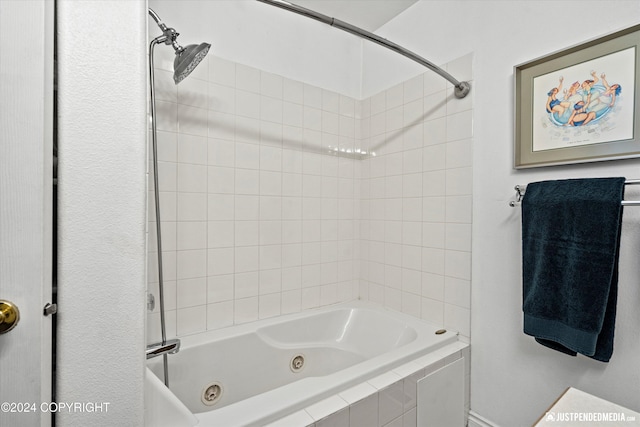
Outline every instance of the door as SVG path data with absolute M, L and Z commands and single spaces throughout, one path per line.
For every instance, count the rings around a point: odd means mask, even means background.
M 15 304 L 19 311 L 20 320 L 14 328 L 0 336 L 0 426 L 46 426 L 51 424 L 50 402 L 52 397 L 51 388 L 52 316 L 43 316 L 43 306 L 52 299 L 52 210 L 53 80 L 53 42 L 54 2 L 46 0 L 0 0 L 0 300 L 7 300 Z

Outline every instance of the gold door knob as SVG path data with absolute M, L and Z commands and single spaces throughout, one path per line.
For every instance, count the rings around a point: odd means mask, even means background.
M 19 321 L 19 311 L 17 307 L 12 303 L 8 301 L 4 300 L 0 300 L 0 334 L 6 333 L 12 330 L 16 326 Z

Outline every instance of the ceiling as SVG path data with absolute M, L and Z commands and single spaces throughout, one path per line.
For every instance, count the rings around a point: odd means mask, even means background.
M 298 5 L 340 20 L 369 31 L 373 32 L 418 1 L 419 0 L 294 0 L 290 2 Z

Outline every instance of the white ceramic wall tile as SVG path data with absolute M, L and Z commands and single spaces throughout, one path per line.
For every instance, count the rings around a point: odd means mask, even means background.
M 404 292 L 413 293 L 411 294 L 421 295 L 422 291 L 422 273 L 418 270 L 414 270 L 406 268 L 402 268 L 402 285 L 401 287 Z
M 162 101 L 158 100 L 156 103 L 156 122 L 157 130 L 161 131 L 165 131 L 176 132 L 178 128 L 178 104 L 173 102 Z
M 460 358 L 459 360 L 429 375 L 418 382 L 418 395 L 419 403 L 417 408 L 418 412 L 417 417 L 418 425 L 464 425 L 465 421 L 464 410 L 464 361 Z
M 193 107 L 188 105 L 178 104 L 177 114 L 178 120 L 178 129 L 180 133 L 182 133 L 200 136 L 208 137 L 208 110 L 204 108 Z
M 430 222 L 445 222 L 446 218 L 446 199 L 443 197 L 423 197 L 423 221 Z
M 245 169 L 259 169 L 260 165 L 260 147 L 254 144 L 235 142 L 235 167 Z
M 347 407 L 324 418 L 316 422 L 315 427 L 350 427 L 349 407 Z
M 404 417 L 400 416 L 399 417 L 395 419 L 384 425 L 384 427 L 402 427 L 403 419 L 403 418 Z
M 207 249 L 207 222 L 203 222 L 192 221 L 190 222 L 177 222 L 177 250 L 200 249 Z
M 301 410 L 266 425 L 265 427 L 282 427 L 301 426 L 303 427 L 312 425 L 314 422 L 313 418 L 305 411 Z
M 208 89 L 208 82 L 199 79 L 193 78 L 184 80 L 180 85 L 177 85 L 177 99 L 179 104 L 188 105 L 200 108 L 209 108 Z
M 156 101 L 166 101 L 176 103 L 177 101 L 177 86 L 173 81 L 173 72 L 156 68 L 154 72 L 155 93 Z
M 209 95 L 209 101 L 208 108 L 213 111 L 231 114 L 235 114 L 236 108 L 236 91 L 231 87 L 214 83 L 210 83 L 208 87 Z
M 259 297 L 251 297 L 249 298 L 245 298 L 235 299 L 234 304 L 234 324 L 240 324 L 253 321 L 258 320 L 259 316 Z
M 444 289 L 445 283 L 445 277 L 441 275 L 437 274 L 429 273 L 422 273 L 422 296 L 429 298 L 433 300 L 443 301 L 445 297 Z
M 320 291 L 319 286 L 312 286 L 314 287 L 304 288 L 301 291 L 301 308 L 304 310 L 314 308 L 320 306 Z
M 158 183 L 159 187 L 165 191 L 177 191 L 178 177 L 177 179 L 178 171 L 177 173 L 178 164 L 171 162 L 158 162 Z M 152 188 L 154 176 L 154 172 L 149 174 L 149 187 Z
M 456 305 L 460 307 L 470 309 L 470 298 L 471 284 L 469 280 L 460 279 L 451 277 L 445 277 L 445 287 L 444 300 L 446 303 Z
M 207 226 L 207 248 L 214 248 L 233 247 L 235 239 L 234 226 L 234 221 L 208 221 Z
M 157 131 L 157 149 L 158 161 L 173 162 L 177 161 L 177 143 L 179 135 L 173 132 L 169 132 Z M 150 140 L 149 151 L 149 157 L 151 161 L 152 155 L 151 142 Z M 149 167 L 152 169 L 152 166 Z
M 468 110 L 448 116 L 447 117 L 447 141 L 453 141 L 471 138 L 473 136 L 472 115 L 472 110 Z
M 299 104 L 303 104 L 304 100 L 304 84 L 300 82 L 285 78 L 284 77 L 283 84 L 283 96 L 285 100 Z
M 463 181 L 463 176 L 455 182 L 459 185 L 450 184 L 448 179 L 449 175 L 448 171 L 441 170 L 439 171 L 428 171 L 423 173 L 423 177 L 422 188 L 424 197 L 444 196 L 448 188 L 450 187 L 452 192 L 455 190 L 460 191 L 464 191 L 464 186 L 458 181 Z
M 213 276 L 233 273 L 234 257 L 234 248 L 211 248 L 206 251 L 207 255 L 206 268 L 208 274 Z
M 261 71 L 260 76 L 260 93 L 264 95 L 279 99 L 283 99 L 283 85 L 284 77 L 271 73 Z
M 255 144 L 259 143 L 260 137 L 260 122 L 257 118 L 243 117 L 236 114 L 234 117 L 233 129 L 235 133 L 220 138 L 227 139 L 229 136 L 237 142 L 251 143 Z M 214 137 L 212 134 L 210 137 Z
M 255 246 L 259 244 L 259 234 L 260 230 L 259 221 L 235 221 L 235 246 L 239 247 L 244 246 Z
M 232 220 L 235 216 L 235 220 L 258 220 L 260 211 L 260 196 L 240 195 L 236 194 L 233 201 L 235 207 L 231 209 Z
M 260 176 L 259 171 L 255 170 L 243 169 L 235 169 L 235 194 L 252 195 L 256 195 L 260 194 Z
M 418 245 L 422 244 L 423 227 L 422 222 L 418 221 L 414 222 L 406 220 L 402 222 L 402 238 L 401 243 L 405 244 L 414 245 Z
M 401 380 L 379 391 L 378 423 L 379 426 L 384 426 L 393 420 L 401 416 L 404 408 L 404 396 L 403 381 Z
M 149 342 L 160 342 L 162 337 L 161 332 L 160 314 L 159 313 L 149 313 L 147 317 L 147 336 Z M 177 336 L 176 323 L 176 310 L 174 309 L 168 310 L 167 308 L 165 315 L 166 336 L 171 337 Z
M 193 307 L 176 310 L 176 318 L 177 326 L 176 331 L 179 336 L 192 334 L 205 331 L 206 329 L 206 305 Z
M 259 310 L 258 318 L 263 319 L 277 316 L 281 314 L 281 298 L 279 293 L 272 293 L 274 294 L 262 295 L 259 296 Z
M 423 117 L 425 121 L 431 120 L 447 116 L 446 115 L 446 91 L 443 90 L 435 93 L 426 95 L 423 99 L 423 111 L 424 113 Z
M 472 200 L 471 196 L 451 196 L 446 198 L 446 214 L 447 222 L 468 223 L 469 225 L 472 221 Z
M 402 426 L 405 427 L 417 427 L 417 410 L 418 409 L 414 408 L 405 413 L 402 418 L 403 422 Z
M 423 75 L 420 75 L 408 80 L 403 83 L 403 90 L 404 102 L 407 103 L 419 99 L 423 98 L 424 86 L 424 79 Z
M 258 93 L 260 92 L 260 70 L 252 67 L 241 64 L 236 64 L 235 71 L 236 69 L 236 88 L 244 90 L 251 92 Z
M 208 276 L 207 281 L 207 300 L 208 304 L 212 304 L 227 301 L 233 300 L 234 294 L 234 274 L 227 274 L 229 275 Z
M 422 309 L 421 318 L 429 322 L 439 326 L 444 324 L 444 303 L 441 301 L 423 297 L 421 303 L 422 301 Z
M 446 248 L 452 250 L 471 252 L 471 224 L 450 223 L 446 225 Z
M 250 246 L 248 247 L 235 247 L 235 255 L 234 259 L 235 263 L 235 272 L 238 273 L 254 271 L 259 271 L 259 246 Z
M 461 335 L 469 337 L 470 335 L 470 309 L 461 307 L 454 305 L 444 303 L 444 327 L 451 330 L 458 331 Z
M 207 219 L 211 221 L 230 220 L 234 220 L 235 204 L 235 199 L 237 196 L 226 194 L 217 194 L 201 195 L 207 197 L 203 201 L 194 197 L 199 195 L 191 195 L 186 193 L 179 195 L 178 199 L 182 204 L 187 202 L 204 211 L 201 213 L 193 209 L 188 205 L 179 205 L 179 209 L 183 208 L 185 212 L 182 216 L 179 210 L 178 218 L 185 221 Z M 196 215 L 197 212 L 201 215 Z
M 359 384 L 340 393 L 339 392 L 339 396 L 353 407 L 353 404 L 362 400 L 368 397 L 377 393 L 377 389 L 365 382 Z
M 322 89 L 307 84 L 303 84 L 304 98 L 304 105 L 318 109 L 322 109 Z
M 209 60 L 210 61 L 209 74 L 209 80 L 212 82 L 232 87 L 235 87 L 235 73 L 236 65 L 235 63 L 212 55 Z
M 177 309 L 197 306 L 206 304 L 207 300 L 207 292 L 206 277 L 198 277 L 200 278 L 177 280 Z
M 283 291 L 281 294 L 281 310 L 282 314 L 295 313 L 301 310 L 301 290 L 290 290 L 288 291 Z
M 305 408 L 306 412 L 316 421 L 322 420 L 324 418 L 334 413 L 339 411 L 348 406 L 348 403 L 341 398 L 337 395 L 335 395 L 330 397 Z
M 378 394 L 374 394 L 355 403 L 350 406 L 350 426 L 378 426 Z
M 177 191 L 182 192 L 191 192 L 206 193 L 208 181 L 207 178 L 207 166 L 181 163 L 177 163 Z M 229 188 L 225 187 L 217 188 L 221 192 L 229 192 Z M 232 193 L 233 182 L 231 182 L 231 191 Z M 215 181 L 223 181 L 221 179 Z
M 177 251 L 176 255 L 177 265 L 177 279 L 183 279 L 199 277 L 206 277 L 207 273 L 207 265 L 206 261 L 207 257 L 207 250 L 186 250 L 182 251 Z
M 233 301 L 223 301 L 225 302 L 211 303 L 207 304 L 207 329 L 210 330 L 217 329 L 233 325 L 234 321 L 234 306 Z
M 441 249 L 422 247 L 422 271 L 424 272 L 438 274 L 445 274 L 445 251 Z
M 401 311 L 406 314 L 419 318 L 421 315 L 421 302 L 415 293 L 402 292 L 401 297 Z
M 467 280 L 471 280 L 471 256 L 470 252 L 452 251 L 447 250 L 445 256 L 445 275 L 453 277 Z
M 271 270 L 264 270 L 260 271 L 259 276 L 259 291 L 260 295 L 272 294 L 280 292 L 281 288 L 282 273 L 280 269 L 273 269 Z
M 206 165 L 207 163 L 207 139 L 203 137 L 179 133 L 177 136 L 177 161 L 183 163 Z
M 278 196 L 260 196 L 259 201 L 259 218 L 263 220 L 277 220 L 284 219 L 282 212 L 283 202 L 282 197 Z
M 238 116 L 231 114 L 209 111 L 208 118 L 208 136 L 212 138 L 216 138 L 229 140 L 233 140 L 236 134 L 235 131 L 235 123 L 238 119 Z
M 283 123 L 283 101 L 279 99 L 272 98 L 267 96 L 260 96 L 260 116 L 261 120 L 277 123 Z
M 248 92 L 243 90 L 237 90 L 236 93 L 235 104 L 236 114 L 243 117 L 255 119 L 260 119 L 260 98 L 259 94 L 255 93 Z
M 446 120 L 445 116 L 440 118 L 426 118 L 423 127 L 423 145 L 425 146 L 441 144 L 446 142 Z
M 429 72 L 423 73 L 424 94 L 427 95 L 427 94 L 437 92 L 445 89 L 447 81 L 445 80 L 435 73 Z
M 272 147 L 264 146 L 260 148 L 260 169 L 272 171 L 282 171 L 282 154 L 283 150 L 279 148 Z

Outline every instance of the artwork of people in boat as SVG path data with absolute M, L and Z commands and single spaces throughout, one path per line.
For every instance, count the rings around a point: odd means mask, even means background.
M 559 86 L 551 88 L 547 94 L 546 111 L 552 123 L 557 126 L 571 126 L 575 127 L 584 126 L 597 121 L 608 114 L 613 108 L 622 90 L 621 86 L 617 83 L 609 84 L 603 72 L 599 77 L 595 71 L 591 71 L 591 78 L 582 82 L 576 81 L 567 88 L 563 89 L 564 77 L 559 77 Z

